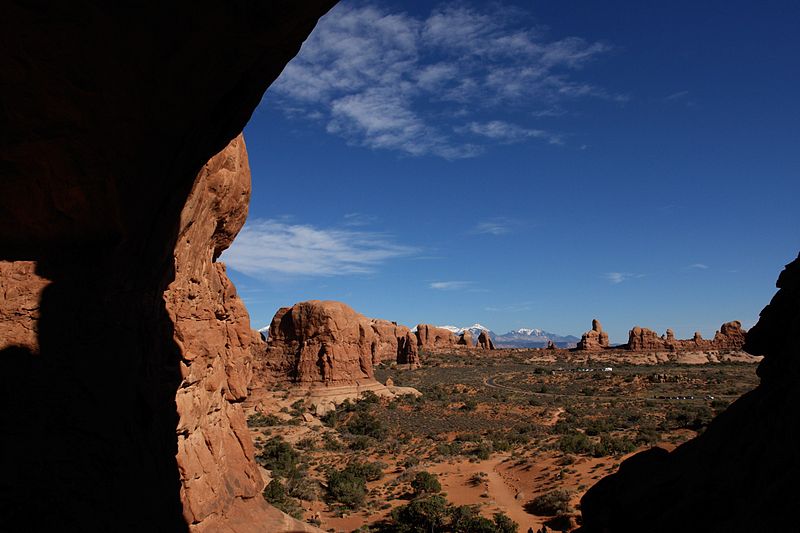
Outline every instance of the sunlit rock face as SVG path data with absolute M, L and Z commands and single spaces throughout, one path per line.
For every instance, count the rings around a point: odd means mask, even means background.
M 583 532 L 601 532 L 748 531 L 780 531 L 790 529 L 796 521 L 795 510 L 800 462 L 797 451 L 800 410 L 795 408 L 800 388 L 800 256 L 781 273 L 777 283 L 778 292 L 761 313 L 760 321 L 747 333 L 744 349 L 754 355 L 764 355 L 758 369 L 761 385 L 735 402 L 709 425 L 705 432 L 669 453 L 658 448 L 638 454 L 623 462 L 618 472 L 603 479 L 588 491 L 581 501 Z M 729 340 L 738 338 L 741 326 L 734 323 L 724 326 L 719 335 Z
M 601 324 L 597 319 L 593 319 L 592 324 L 592 329 L 583 334 L 581 339 L 577 345 L 577 350 L 588 351 L 595 351 L 602 350 L 609 347 L 609 338 L 607 332 L 604 331 Z
M 367 318 L 341 302 L 312 300 L 280 309 L 271 322 L 266 350 L 258 359 L 260 381 L 265 383 L 282 381 L 304 386 L 352 386 L 374 382 L 374 362 L 388 360 L 408 364 L 417 360 L 416 342 L 408 342 L 411 336 L 409 328 L 384 320 Z
M 252 455 L 238 403 L 247 389 L 251 336 L 245 311 L 216 257 L 235 235 L 246 211 L 246 155 L 239 134 L 265 92 L 333 1 L 138 3 L 135 8 L 106 2 L 50 3 L 6 2 L 0 24 L 6 45 L 0 52 L 5 108 L 0 161 L 0 269 L 2 358 L 8 380 L 0 395 L 4 432 L 0 482 L 0 507 L 4 526 L 10 530 L 111 531 L 229 531 L 305 529 L 270 509 L 258 495 L 261 481 L 252 467 Z
M 416 328 L 416 332 L 417 342 L 419 349 L 426 350 L 441 348 L 447 348 L 456 345 L 457 341 L 456 336 L 449 330 L 431 325 L 427 324 L 419 324 Z

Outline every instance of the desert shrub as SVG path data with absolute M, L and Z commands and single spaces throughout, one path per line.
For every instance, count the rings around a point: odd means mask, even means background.
M 286 480 L 286 490 L 289 496 L 307 501 L 314 501 L 318 500 L 320 487 L 318 482 L 314 479 L 307 475 L 307 473 L 295 470 Z
M 525 505 L 525 510 L 530 513 L 540 516 L 552 516 L 572 511 L 569 505 L 571 495 L 569 491 L 562 489 L 556 489 L 536 497 Z
M 365 463 L 355 462 L 351 462 L 344 470 L 351 472 L 355 475 L 362 477 L 367 481 L 376 481 L 382 478 L 384 469 L 388 466 L 386 463 L 380 462 L 369 462 Z
M 585 427 L 585 433 L 590 436 L 594 436 L 609 432 L 614 429 L 610 422 L 607 418 L 599 418 L 597 419 L 593 419 L 588 422 Z
M 334 436 L 329 433 L 323 434 L 323 448 L 328 451 L 341 451 L 345 448 L 338 439 Z
M 377 442 L 374 438 L 362 435 L 358 435 L 349 440 L 348 447 L 350 450 L 359 451 L 368 449 L 374 446 Z
M 396 533 L 428 533 L 432 531 L 441 531 L 448 518 L 449 508 L 447 501 L 441 496 L 434 495 L 429 497 L 416 499 L 404 506 L 394 509 L 391 514 L 391 518 L 394 524 Z
M 376 439 L 382 439 L 386 433 L 385 425 L 379 419 L 367 412 L 359 411 L 354 416 L 345 426 L 346 431 L 352 434 L 366 436 Z
M 641 445 L 653 446 L 661 440 L 661 435 L 656 429 L 652 428 L 640 428 L 635 439 L 635 443 Z
M 468 479 L 468 483 L 473 486 L 476 486 L 482 484 L 487 476 L 486 472 L 477 472 Z
M 486 460 L 490 458 L 492 452 L 492 448 L 491 443 L 481 442 L 478 446 L 473 449 L 470 453 L 475 456 L 480 460 Z
M 445 456 L 453 456 L 461 454 L 462 448 L 461 442 L 456 441 L 448 443 L 443 442 L 437 444 L 435 449 L 437 454 Z
M 266 427 L 273 426 L 281 424 L 281 420 L 274 415 L 270 414 L 266 415 L 261 413 L 255 413 L 247 418 L 247 423 L 248 427 Z
M 329 503 L 338 503 L 348 508 L 355 509 L 361 507 L 365 502 L 367 491 L 365 478 L 346 468 L 341 471 L 333 470 L 327 474 L 327 489 L 326 498 Z
M 285 477 L 291 472 L 296 469 L 299 456 L 292 446 L 287 443 L 280 437 L 274 437 L 265 442 L 260 452 L 256 457 L 256 461 L 266 469 L 271 471 L 273 476 L 281 477 Z
M 310 438 L 304 438 L 299 440 L 295 445 L 298 449 L 310 451 L 315 450 L 318 442 L 314 439 L 309 437 Z
M 592 453 L 594 446 L 592 442 L 585 434 L 577 432 L 572 432 L 564 435 L 558 440 L 558 448 L 562 453 L 581 454 L 587 454 Z
M 437 493 L 441 491 L 441 485 L 436 475 L 425 471 L 421 471 L 416 474 L 414 479 L 410 483 L 415 495 L 432 494 Z
M 477 401 L 473 399 L 468 399 L 462 404 L 464 405 L 460 408 L 463 410 L 470 411 L 474 411 L 477 407 Z
M 625 438 L 615 438 L 609 435 L 602 435 L 600 442 L 593 447 L 592 454 L 595 457 L 601 457 L 615 455 L 619 455 L 632 452 L 635 450 L 635 444 L 631 441 Z
M 407 469 L 412 468 L 416 466 L 420 463 L 420 459 L 416 456 L 408 456 L 403 460 L 402 464 L 403 468 Z
M 280 510 L 292 516 L 297 519 L 302 519 L 302 509 L 298 502 L 289 496 L 283 484 L 278 479 L 273 479 L 264 490 L 262 495 L 266 501 Z

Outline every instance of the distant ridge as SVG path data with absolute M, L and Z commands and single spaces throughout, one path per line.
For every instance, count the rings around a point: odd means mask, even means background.
M 473 338 L 477 338 L 481 331 L 486 331 L 489 336 L 497 348 L 542 348 L 548 346 L 548 341 L 552 341 L 557 347 L 564 348 L 574 348 L 580 338 L 572 335 L 562 335 L 545 331 L 537 328 L 522 328 L 499 335 L 477 322 L 471 326 L 465 327 L 461 327 L 450 325 L 438 326 L 452 332 L 457 335 L 468 330 L 472 334 Z

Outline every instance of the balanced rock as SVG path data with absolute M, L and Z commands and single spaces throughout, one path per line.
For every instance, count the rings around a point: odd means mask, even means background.
M 473 347 L 474 345 L 471 332 L 468 330 L 464 330 L 459 336 L 457 343 L 459 345 L 464 345 L 468 347 Z
M 494 350 L 495 348 L 492 340 L 486 331 L 481 331 L 478 337 L 477 343 L 477 347 L 481 349 L 490 350 Z
M 597 319 L 593 319 L 592 324 L 592 329 L 583 334 L 581 339 L 577 344 L 577 350 L 594 351 L 603 350 L 609 346 L 609 338 L 607 333 L 603 331 L 601 324 Z
M 419 324 L 416 329 L 417 343 L 420 349 L 426 350 L 451 347 L 455 345 L 457 341 L 455 335 L 450 331 L 446 329 L 427 324 Z

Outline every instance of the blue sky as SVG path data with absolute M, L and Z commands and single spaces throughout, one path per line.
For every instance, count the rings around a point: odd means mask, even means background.
M 299 54 L 269 90 L 245 130 L 254 182 L 248 224 L 223 258 L 257 328 L 269 323 L 278 307 L 309 299 L 340 299 L 364 314 L 404 322 L 466 325 L 479 322 L 498 332 L 533 326 L 563 334 L 581 334 L 598 317 L 615 342 L 623 342 L 634 324 L 663 330 L 671 326 L 680 338 L 699 330 L 708 337 L 725 320 L 740 319 L 749 328 L 773 294 L 777 273 L 800 251 L 800 67 L 800 40 L 795 29 L 800 9 L 795 2 L 654 2 L 577 0 L 486 3 L 343 2 L 324 17 Z

